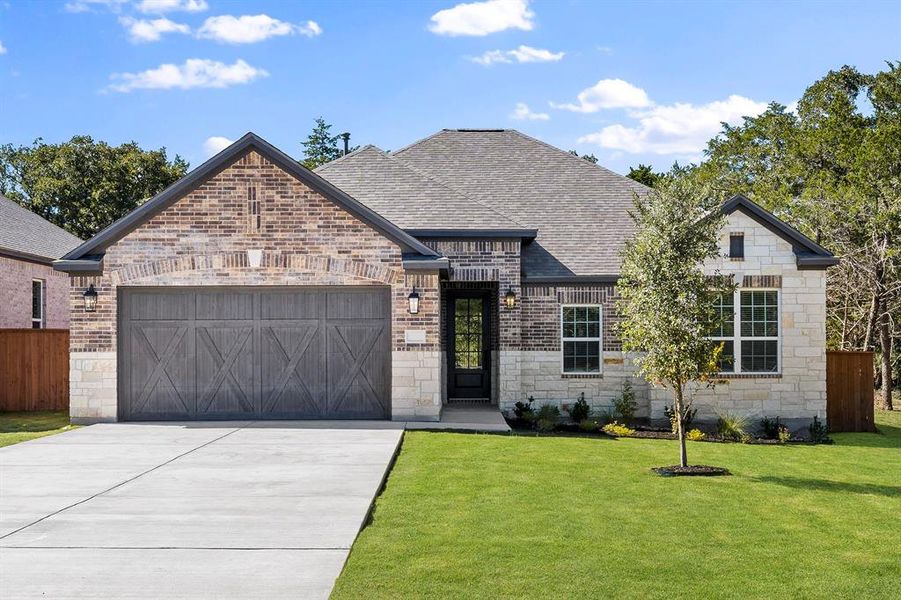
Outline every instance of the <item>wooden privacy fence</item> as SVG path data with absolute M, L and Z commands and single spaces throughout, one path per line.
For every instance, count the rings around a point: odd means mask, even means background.
M 69 405 L 69 330 L 43 329 L 0 329 L 0 411 L 22 411 L 67 410 Z
M 874 373 L 873 352 L 829 351 L 827 355 L 827 418 L 829 430 L 833 432 L 875 432 L 874 417 Z

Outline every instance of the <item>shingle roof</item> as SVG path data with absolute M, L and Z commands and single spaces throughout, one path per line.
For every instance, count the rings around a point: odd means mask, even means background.
M 0 254 L 12 255 L 48 263 L 62 256 L 80 244 L 82 240 L 0 194 Z
M 454 189 L 391 156 L 375 146 L 367 145 L 348 155 L 319 167 L 315 172 L 345 192 L 402 228 L 419 230 L 428 229 L 524 229 L 524 226 L 483 202 Z
M 632 180 L 514 130 L 444 130 L 393 153 L 396 158 L 459 191 L 477 198 L 528 227 L 538 229 L 538 240 L 525 246 L 523 252 L 523 272 L 528 277 L 617 274 L 621 265 L 620 249 L 635 227 L 628 213 L 632 206 L 633 193 L 647 193 L 647 188 Z

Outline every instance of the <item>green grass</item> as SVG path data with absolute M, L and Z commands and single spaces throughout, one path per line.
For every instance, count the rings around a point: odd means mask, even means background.
M 21 442 L 58 433 L 71 429 L 72 427 L 69 423 L 69 416 L 67 411 L 54 411 L 50 412 L 16 412 L 0 413 L 0 448 Z
M 734 476 L 713 478 L 660 478 L 648 469 L 677 462 L 677 443 L 663 440 L 538 437 L 409 432 L 385 490 L 378 500 L 372 524 L 359 535 L 332 598 L 640 598 L 707 597 L 762 598 L 897 598 L 901 585 L 901 412 L 877 412 L 880 434 L 836 434 L 833 446 L 689 443 L 689 462 L 726 466 Z

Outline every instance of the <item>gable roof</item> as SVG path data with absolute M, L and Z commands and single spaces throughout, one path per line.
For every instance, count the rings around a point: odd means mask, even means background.
M 77 264 L 81 261 L 97 263 L 105 249 L 179 200 L 233 163 L 247 152 L 255 151 L 290 175 L 301 181 L 400 246 L 404 252 L 425 257 L 439 258 L 438 254 L 386 219 L 308 169 L 252 132 L 249 132 L 231 145 L 146 202 L 64 256 L 57 265 L 60 270 L 80 270 L 89 266 Z
M 619 273 L 621 262 L 620 252 L 624 242 L 634 231 L 634 224 L 629 214 L 633 204 L 633 194 L 645 194 L 649 189 L 630 179 L 514 130 L 446 129 L 392 153 L 397 159 L 454 189 L 475 198 L 528 227 L 538 229 L 537 240 L 523 247 L 522 268 L 526 279 L 605 277 Z
M 479 200 L 454 189 L 408 165 L 373 145 L 367 145 L 354 152 L 319 167 L 315 172 L 372 209 L 414 235 L 441 231 L 497 233 L 509 233 L 515 231 L 534 236 L 534 232 L 496 209 Z
M 82 240 L 0 194 L 0 255 L 4 255 L 40 263 L 47 264 L 62 256 L 80 244 Z
M 721 209 L 722 213 L 727 215 L 740 210 L 765 227 L 792 245 L 799 268 L 823 268 L 838 264 L 839 260 L 832 253 L 754 202 L 743 195 L 736 195 L 726 202 Z

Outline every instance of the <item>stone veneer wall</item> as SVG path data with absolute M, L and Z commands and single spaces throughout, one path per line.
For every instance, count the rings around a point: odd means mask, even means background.
M 53 270 L 52 266 L 0 255 L 0 324 L 0 328 L 32 329 L 32 279 L 44 279 L 45 285 L 44 312 L 46 329 L 69 329 L 68 279 L 66 274 Z
M 403 270 L 400 247 L 286 173 L 255 152 L 250 152 L 107 249 L 101 275 L 71 276 L 70 301 L 71 312 L 70 361 L 71 417 L 81 421 L 115 420 L 117 291 L 118 286 L 388 285 L 392 288 L 393 312 L 392 318 L 393 360 L 392 412 L 395 418 L 439 419 L 441 398 L 433 389 L 440 366 L 438 328 L 439 296 L 437 271 L 408 273 Z M 92 283 L 99 293 L 96 313 L 84 313 L 82 293 Z M 414 284 L 421 295 L 419 315 L 408 314 L 406 297 Z M 404 333 L 407 328 L 426 331 L 425 344 L 406 344 Z M 261 266 L 251 266 L 247 250 L 261 250 Z
M 791 426 L 805 426 L 814 416 L 826 420 L 826 316 L 825 312 L 826 270 L 799 270 L 790 244 L 739 210 L 729 215 L 720 243 L 724 258 L 709 262 L 706 267 L 711 273 L 717 269 L 724 274 L 733 274 L 741 289 L 768 287 L 779 289 L 781 348 L 781 373 L 770 375 L 731 375 L 716 380 L 714 388 L 700 387 L 693 389 L 694 405 L 698 410 L 698 420 L 714 420 L 719 411 L 742 415 L 755 420 L 765 416 L 779 416 Z M 665 390 L 653 389 L 651 400 L 652 418 L 663 419 L 663 408 L 672 402 Z M 744 233 L 744 260 L 727 259 L 730 233 Z

